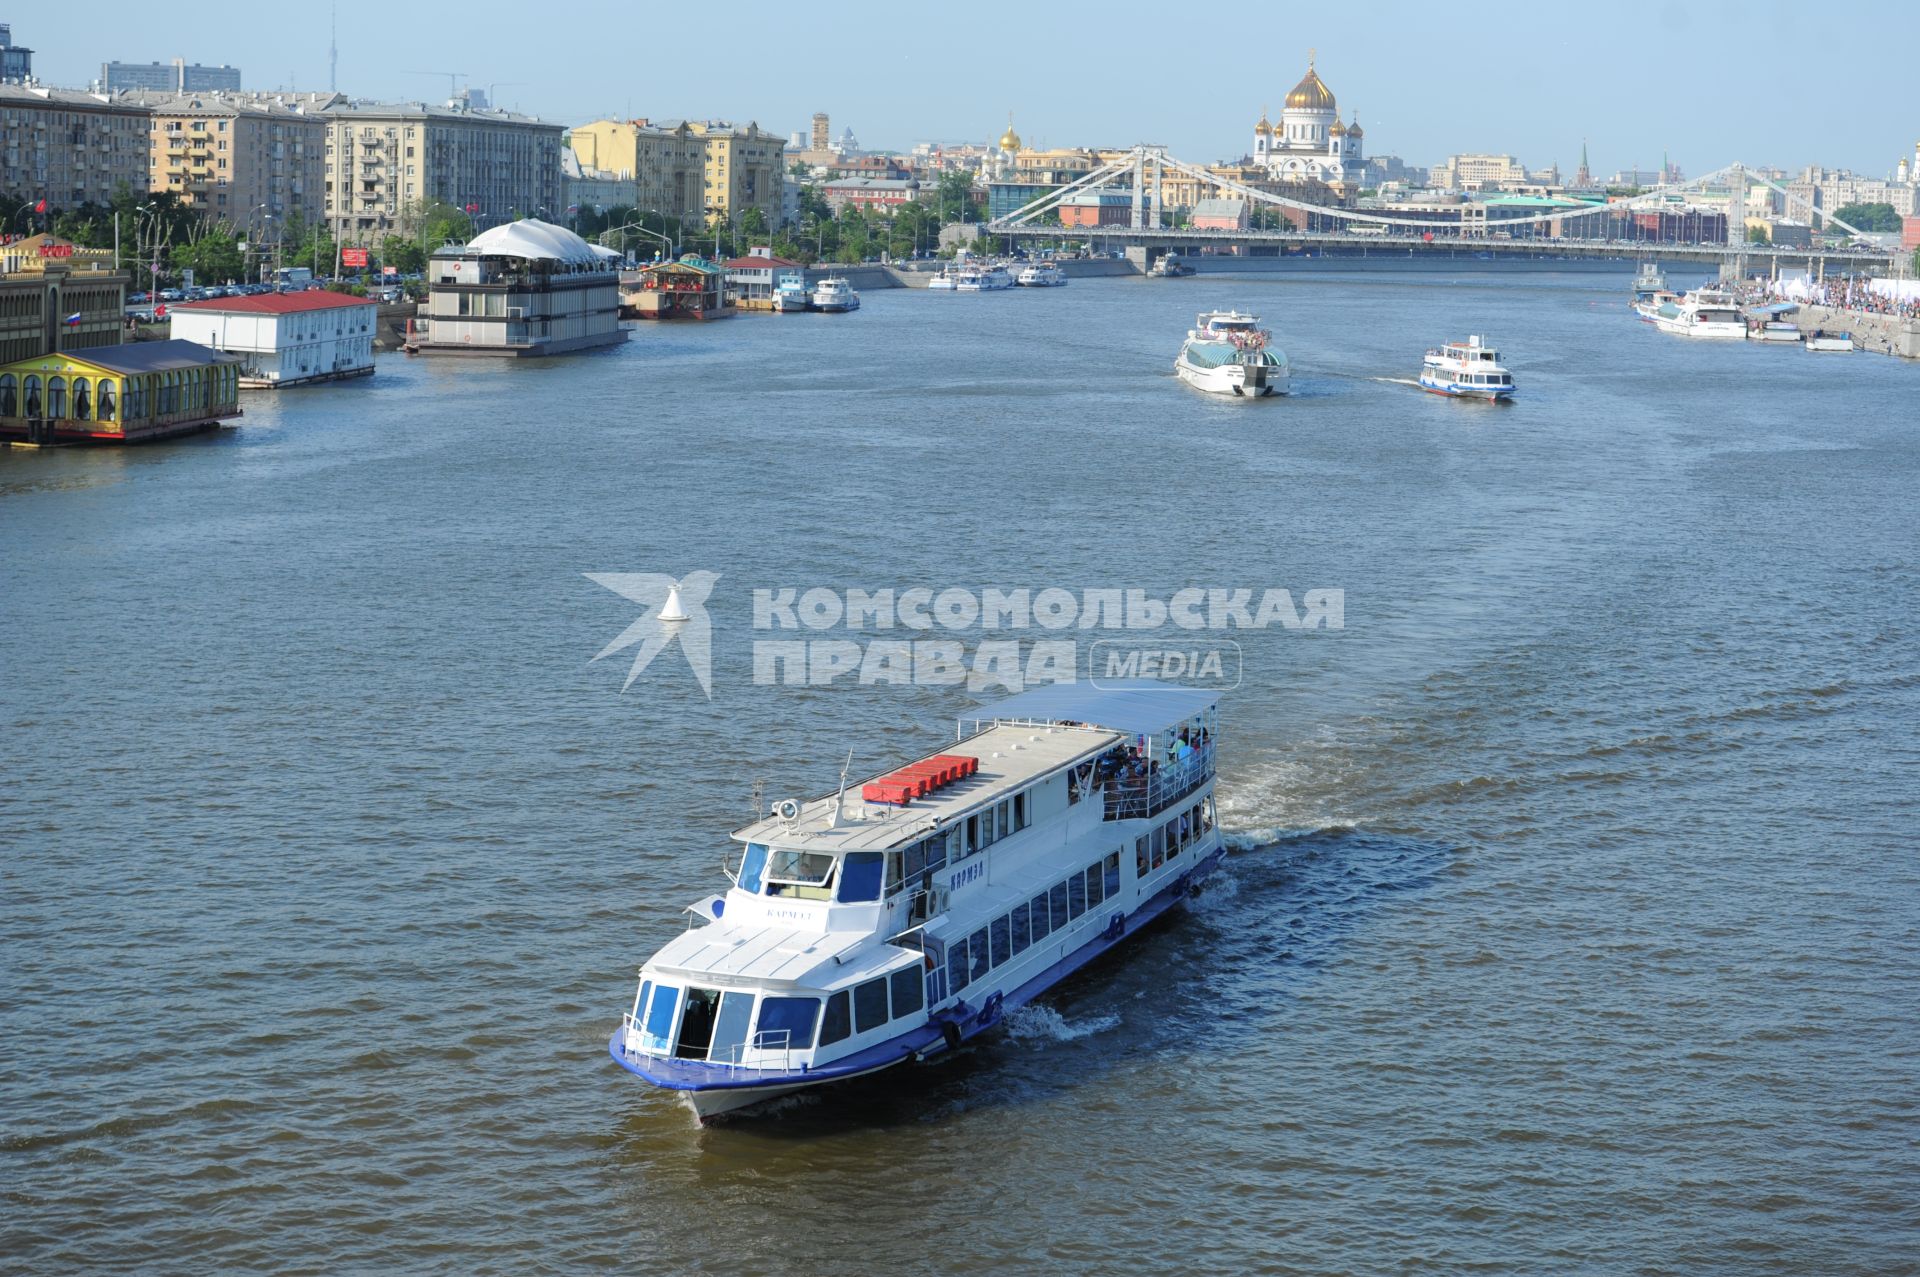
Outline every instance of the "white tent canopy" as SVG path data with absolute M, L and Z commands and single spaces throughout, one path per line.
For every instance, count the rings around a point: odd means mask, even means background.
M 553 260 L 576 266 L 600 266 L 612 254 L 599 250 L 568 229 L 535 219 L 524 219 L 491 228 L 472 239 L 462 251 L 466 255 L 501 255 L 536 260 Z

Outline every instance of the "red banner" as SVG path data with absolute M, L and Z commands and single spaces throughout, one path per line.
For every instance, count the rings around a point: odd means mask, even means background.
M 368 264 L 369 257 L 368 250 L 364 248 L 353 248 L 349 247 L 341 249 L 341 259 L 343 266 L 365 268 Z

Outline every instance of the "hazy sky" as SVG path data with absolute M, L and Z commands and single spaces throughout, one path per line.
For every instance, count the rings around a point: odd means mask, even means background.
M 1113 146 L 1160 141 L 1183 159 L 1208 163 L 1245 153 L 1263 106 L 1277 114 L 1313 48 L 1345 118 L 1358 109 L 1369 151 L 1430 165 L 1454 151 L 1510 152 L 1533 168 L 1557 161 L 1570 176 L 1586 137 L 1595 173 L 1657 166 L 1664 148 L 1692 175 L 1738 160 L 1794 168 L 1813 162 L 1885 176 L 1920 137 L 1920 1 L 1871 0 L 1842 7 L 1801 0 L 1613 0 L 1609 3 L 1306 3 L 1278 0 L 1150 5 L 1121 0 L 1045 5 L 861 3 L 533 3 L 396 4 L 338 0 L 340 90 L 375 98 L 444 98 L 447 70 L 506 104 L 568 125 L 610 115 L 748 118 L 786 135 L 823 109 L 868 147 L 904 147 L 918 140 L 990 140 L 1004 129 L 1009 111 L 1028 144 Z M 239 65 L 247 88 L 326 88 L 329 4 L 93 2 L 14 10 L 13 40 L 34 49 L 36 73 L 47 83 L 85 85 L 105 60 L 186 60 Z M 995 11 L 1007 14 L 998 33 L 986 21 Z

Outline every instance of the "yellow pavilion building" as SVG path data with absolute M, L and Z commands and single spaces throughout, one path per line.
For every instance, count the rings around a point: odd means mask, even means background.
M 238 402 L 239 359 L 188 341 L 172 340 L 52 352 L 0 365 L 0 436 L 38 442 L 143 442 L 205 429 L 241 414 Z

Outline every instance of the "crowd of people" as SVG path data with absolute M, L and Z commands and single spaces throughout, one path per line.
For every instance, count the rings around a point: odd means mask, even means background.
M 1753 303 L 1782 301 L 1824 306 L 1903 319 L 1920 318 L 1920 283 L 1858 275 L 1838 275 L 1819 280 L 1800 278 L 1760 281 L 1743 291 Z

